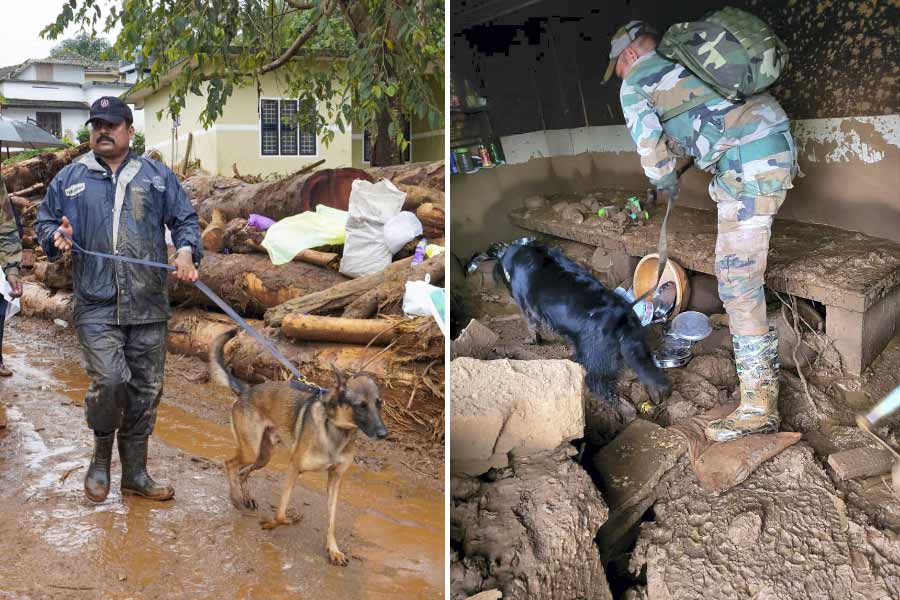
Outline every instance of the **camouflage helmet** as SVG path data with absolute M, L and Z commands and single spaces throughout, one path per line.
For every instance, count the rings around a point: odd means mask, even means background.
M 658 36 L 657 30 L 643 21 L 637 20 L 633 20 L 619 28 L 612 37 L 611 42 L 611 49 L 609 57 L 609 63 L 603 79 L 604 83 L 608 81 L 614 73 L 618 57 L 628 46 L 633 41 L 642 35 L 648 34 Z

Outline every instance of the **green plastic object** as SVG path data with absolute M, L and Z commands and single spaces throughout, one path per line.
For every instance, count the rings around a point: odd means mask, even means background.
M 317 205 L 315 212 L 306 212 L 280 220 L 269 228 L 261 245 L 266 249 L 274 265 L 279 265 L 291 262 L 297 254 L 303 250 L 326 245 L 337 245 L 344 244 L 346 237 L 346 224 L 349 212 L 322 205 Z

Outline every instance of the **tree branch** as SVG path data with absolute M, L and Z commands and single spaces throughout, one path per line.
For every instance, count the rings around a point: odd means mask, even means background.
M 294 42 L 278 59 L 264 66 L 259 70 L 259 74 L 263 74 L 277 69 L 282 66 L 295 55 L 300 48 L 304 45 L 317 29 L 318 24 L 325 15 L 330 13 L 331 5 L 329 0 L 323 1 L 323 9 L 308 25 L 305 31 L 302 32 Z M 295 0 L 285 0 L 293 6 L 298 6 L 300 3 Z
M 310 2 L 301 2 L 298 0 L 285 0 L 286 3 L 293 7 L 298 9 L 303 10 L 314 8 L 317 4 Z

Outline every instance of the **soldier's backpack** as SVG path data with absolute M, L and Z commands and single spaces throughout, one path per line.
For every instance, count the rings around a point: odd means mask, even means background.
M 706 14 L 702 20 L 675 24 L 667 30 L 657 48 L 659 54 L 684 66 L 713 89 L 715 94 L 704 95 L 664 113 L 660 119 L 665 121 L 707 101 L 718 95 L 732 101 L 740 101 L 769 87 L 777 80 L 788 62 L 788 49 L 764 21 L 747 12 L 731 6 Z

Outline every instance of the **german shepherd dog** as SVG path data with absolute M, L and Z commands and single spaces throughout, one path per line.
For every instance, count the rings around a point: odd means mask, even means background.
M 586 383 L 592 393 L 602 398 L 615 409 L 625 408 L 617 406 L 616 382 L 623 362 L 635 372 L 657 404 L 671 392 L 671 381 L 653 361 L 645 341 L 641 324 L 625 299 L 607 289 L 590 273 L 557 250 L 538 245 L 512 245 L 505 249 L 495 264 L 493 275 L 496 281 L 505 285 L 527 319 L 532 336 L 538 341 L 540 326 L 546 326 L 566 338 L 575 349 L 574 360 L 583 366 L 586 372 Z
M 249 475 L 269 462 L 275 445 L 280 444 L 289 449 L 290 462 L 276 515 L 273 519 L 262 521 L 262 528 L 269 529 L 297 522 L 300 518 L 288 518 L 287 509 L 296 479 L 302 472 L 328 470 L 328 519 L 326 548 L 331 564 L 346 566 L 349 560 L 338 548 L 335 538 L 335 518 L 338 495 L 342 477 L 354 460 L 357 430 L 361 430 L 371 438 L 383 439 L 389 434 L 381 418 L 382 401 L 377 385 L 369 374 L 361 373 L 343 373 L 332 366 L 336 379 L 334 387 L 328 390 L 286 381 L 270 382 L 249 386 L 236 378 L 226 369 L 223 354 L 224 345 L 238 330 L 231 330 L 214 339 L 210 352 L 210 378 L 217 385 L 230 388 L 240 396 L 233 404 L 231 415 L 231 428 L 237 448 L 235 456 L 225 462 L 231 501 L 237 508 L 255 510 L 258 504 L 250 495 L 247 485 Z

